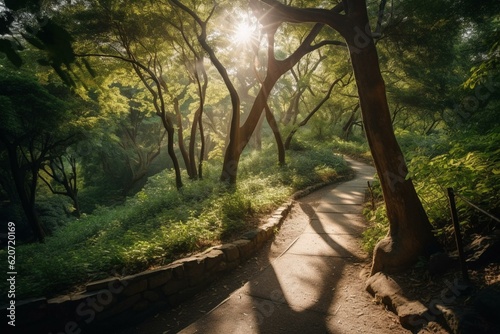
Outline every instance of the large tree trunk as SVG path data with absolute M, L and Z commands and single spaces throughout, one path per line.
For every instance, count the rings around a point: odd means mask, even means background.
M 348 15 L 354 27 L 364 27 L 364 30 L 356 30 L 347 37 L 351 59 L 359 94 L 361 110 L 367 138 L 382 188 L 390 226 L 389 234 L 375 247 L 372 269 L 372 274 L 381 271 L 390 271 L 403 268 L 414 263 L 422 255 L 428 255 L 434 250 L 436 243 L 428 218 L 417 195 L 411 179 L 407 179 L 408 172 L 404 157 L 395 137 L 386 96 L 385 85 L 380 72 L 378 57 L 374 42 L 371 36 L 365 1 L 361 0 L 348 1 L 350 11 Z
M 340 33 L 347 41 L 357 86 L 366 134 L 374 161 L 381 183 L 390 225 L 389 234 L 375 247 L 372 269 L 372 274 L 381 271 L 391 271 L 409 266 L 416 262 L 420 256 L 429 254 L 435 249 L 437 244 L 432 232 L 432 228 L 414 188 L 412 181 L 406 178 L 408 171 L 402 152 L 395 138 L 386 96 L 385 85 L 380 72 L 378 57 L 370 29 L 365 0 L 348 0 L 343 2 L 345 15 L 322 9 L 303 9 L 286 6 L 275 0 L 261 0 L 275 8 L 267 17 L 278 21 L 299 22 L 319 22 L 327 24 Z

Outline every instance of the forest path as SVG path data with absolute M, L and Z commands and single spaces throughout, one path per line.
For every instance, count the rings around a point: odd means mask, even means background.
M 366 253 L 361 250 L 360 237 L 366 226 L 361 213 L 368 181 L 372 180 L 375 171 L 374 167 L 346 158 L 357 174 L 353 180 L 325 187 L 297 201 L 274 240 L 244 265 L 221 279 L 208 289 L 173 310 L 160 311 L 134 328 L 130 328 L 122 334 L 170 333 L 329 333 L 411 333 L 401 327 L 395 315 L 374 302 L 372 298 L 365 290 L 365 273 L 369 270 L 370 260 Z

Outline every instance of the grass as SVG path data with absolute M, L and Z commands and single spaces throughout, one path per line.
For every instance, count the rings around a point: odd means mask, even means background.
M 277 165 L 275 152 L 270 147 L 261 152 L 246 153 L 240 164 L 239 182 L 236 188 L 230 188 L 219 182 L 219 165 L 205 165 L 205 179 L 197 181 L 188 181 L 180 192 L 175 190 L 173 175 L 170 171 L 164 171 L 150 178 L 142 190 L 123 204 L 113 207 L 102 207 L 78 220 L 74 220 L 59 228 L 42 244 L 19 245 L 16 250 L 17 287 L 16 296 L 18 300 L 42 296 L 49 297 L 74 289 L 82 284 L 114 274 L 130 274 L 155 266 L 166 264 L 191 252 L 195 252 L 230 239 L 255 225 L 259 218 L 268 213 L 288 199 L 293 192 L 318 182 L 333 181 L 348 172 L 348 167 L 341 157 L 334 155 L 331 148 L 323 146 L 308 147 L 303 150 L 287 152 L 287 165 L 283 167 Z M 0 283 L 1 290 L 7 291 L 6 281 Z M 3 250 L 0 257 L 6 259 L 7 253 Z
M 370 150 L 366 141 L 365 140 L 361 141 L 346 141 L 337 137 L 332 140 L 332 144 L 335 151 L 340 153 L 345 154 L 355 159 L 371 164 L 372 162 L 372 158 Z
M 494 215 L 498 216 L 500 211 L 500 150 L 498 146 L 500 139 L 500 134 L 498 130 L 482 134 L 465 133 L 458 137 L 449 137 L 445 135 L 420 136 L 408 133 L 400 134 L 399 140 L 407 158 L 409 171 L 417 192 L 427 213 L 435 234 L 443 246 L 454 248 L 453 230 L 450 216 L 446 189 L 451 186 L 455 191 Z M 364 213 L 370 226 L 363 234 L 363 243 L 365 250 L 371 253 L 377 242 L 388 233 L 388 223 L 379 184 L 375 183 L 373 188 L 377 203 L 376 210 L 366 209 Z M 488 234 L 498 227 L 492 220 L 458 200 L 457 203 L 462 231 L 466 237 L 474 233 Z

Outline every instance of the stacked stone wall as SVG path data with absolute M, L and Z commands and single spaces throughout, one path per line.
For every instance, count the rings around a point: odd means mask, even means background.
M 87 284 L 84 291 L 51 299 L 39 298 L 16 302 L 16 333 L 43 333 L 64 334 L 97 333 L 98 329 L 109 328 L 113 325 L 161 307 L 173 307 L 202 290 L 221 275 L 234 269 L 248 259 L 270 239 L 283 222 L 293 203 L 289 202 L 277 209 L 262 226 L 246 233 L 234 242 L 212 247 L 200 253 L 176 261 L 168 265 L 155 269 L 124 277 L 112 277 Z M 5 320 L 8 313 L 7 306 L 2 308 Z

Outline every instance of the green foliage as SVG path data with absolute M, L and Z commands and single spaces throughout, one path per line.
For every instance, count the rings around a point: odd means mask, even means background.
M 486 134 L 464 133 L 450 137 L 443 135 L 422 136 L 406 133 L 399 137 L 410 160 L 408 164 L 409 174 L 413 181 L 418 194 L 433 226 L 436 234 L 444 245 L 453 247 L 453 231 L 450 215 L 447 193 L 447 188 L 451 187 L 458 194 L 487 211 L 497 216 L 500 212 L 500 151 L 498 144 L 500 140 L 500 135 L 498 128 Z M 376 182 L 373 188 L 378 204 L 376 210 L 367 209 L 364 213 L 370 223 L 370 227 L 363 233 L 364 248 L 368 251 L 372 251 L 374 246 L 388 231 L 388 222 L 382 200 L 380 187 Z M 472 233 L 490 233 L 495 227 L 491 220 L 466 204 L 461 199 L 456 197 L 459 218 L 463 231 L 466 236 Z
M 362 160 L 366 162 L 371 163 L 372 159 L 370 151 L 368 144 L 365 139 L 360 139 L 353 141 L 349 141 L 343 140 L 337 137 L 332 139 L 333 150 L 340 153 L 345 154 L 354 158 Z
M 362 245 L 364 250 L 369 253 L 372 253 L 374 248 L 378 242 L 386 236 L 389 230 L 389 223 L 385 211 L 385 207 L 383 207 L 383 202 L 379 202 L 379 206 L 375 210 L 367 209 L 364 210 L 364 214 L 367 219 L 369 225 L 367 229 L 362 233 L 363 239 Z
M 70 221 L 58 229 L 42 244 L 23 245 L 17 248 L 19 280 L 18 299 L 53 294 L 87 281 L 108 276 L 114 272 L 131 273 L 156 265 L 167 263 L 185 254 L 199 250 L 232 237 L 254 225 L 258 218 L 268 213 L 288 198 L 293 191 L 317 182 L 332 181 L 347 171 L 345 162 L 324 145 L 307 145 L 307 151 L 290 153 L 290 163 L 284 167 L 278 167 L 270 148 L 261 152 L 248 153 L 242 160 L 239 184 L 234 189 L 218 181 L 218 165 L 204 165 L 206 179 L 190 182 L 180 191 L 176 191 L 173 172 L 166 170 L 150 178 L 143 189 L 123 204 L 112 207 L 99 207 L 92 213 Z M 6 251 L 0 251 L 1 258 L 6 257 Z
M 43 226 L 47 233 L 51 233 L 56 230 L 60 227 L 64 226 L 68 221 L 68 215 L 72 210 L 72 205 L 70 201 L 67 197 L 61 196 L 38 196 L 38 198 L 35 206 L 38 213 L 42 222 L 43 222 Z
M 340 175 L 348 170 L 347 165 L 341 156 L 334 154 L 335 151 L 330 144 L 305 142 L 296 140 L 292 150 L 287 151 L 287 157 L 286 166 L 279 166 L 274 152 L 274 146 L 267 147 L 261 152 L 254 151 L 241 163 L 239 172 L 241 177 L 245 178 L 250 174 L 254 174 L 256 168 L 260 171 L 266 171 L 266 175 L 272 175 L 275 177 L 269 179 L 270 184 L 274 184 L 278 183 L 288 185 L 295 191 L 320 182 L 328 182 L 336 179 Z
M 484 135 L 472 134 L 462 134 L 461 138 L 455 139 L 449 151 L 443 154 L 430 158 L 422 155 L 414 157 L 410 164 L 410 172 L 415 181 L 416 186 L 423 203 L 438 234 L 443 236 L 443 241 L 449 240 L 450 221 L 446 193 L 446 188 L 452 187 L 456 193 L 466 198 L 470 201 L 492 213 L 498 214 L 500 206 L 500 150 L 498 146 L 500 135 L 497 130 Z M 488 219 L 476 211 L 459 199 L 456 200 L 459 214 L 465 233 L 480 232 L 490 229 Z

